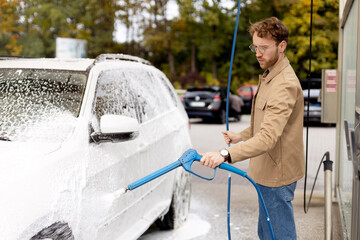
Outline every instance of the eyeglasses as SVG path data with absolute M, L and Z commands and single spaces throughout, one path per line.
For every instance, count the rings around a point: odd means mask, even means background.
M 256 46 L 252 44 L 249 46 L 249 47 L 252 52 L 256 53 L 257 50 L 262 54 L 268 49 L 273 46 L 275 45 L 277 44 L 275 44 L 268 46 Z

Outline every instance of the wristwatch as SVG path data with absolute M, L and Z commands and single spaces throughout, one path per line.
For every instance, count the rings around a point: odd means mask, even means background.
M 221 149 L 220 151 L 220 155 L 224 158 L 224 162 L 232 163 L 231 162 L 231 158 L 228 150 L 224 148 L 225 149 Z

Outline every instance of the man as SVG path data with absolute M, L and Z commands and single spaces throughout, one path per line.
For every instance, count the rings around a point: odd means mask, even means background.
M 259 85 L 252 104 L 250 127 L 238 133 L 227 131 L 223 132 L 225 143 L 237 144 L 217 152 L 207 152 L 201 159 L 201 164 L 214 168 L 225 161 L 232 163 L 250 158 L 248 174 L 258 185 L 266 204 L 276 239 L 297 239 L 292 202 L 297 181 L 303 177 L 305 172 L 303 138 L 303 119 L 304 103 L 302 90 L 297 77 L 285 55 L 285 50 L 287 46 L 289 32 L 286 26 L 274 16 L 251 25 L 249 31 L 252 37 L 253 43 L 249 48 L 255 53 L 260 66 L 265 72 L 259 76 Z M 258 234 L 260 239 L 272 239 L 263 209 L 259 204 Z

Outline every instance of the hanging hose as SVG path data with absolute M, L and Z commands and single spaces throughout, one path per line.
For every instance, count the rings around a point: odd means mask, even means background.
M 304 204 L 304 209 L 305 213 L 307 213 L 309 208 L 313 193 L 314 189 L 318 176 L 320 169 L 321 166 L 324 161 L 325 158 L 325 156 L 328 161 L 329 152 L 326 152 L 323 156 L 318 167 L 318 168 L 314 181 L 310 195 L 307 205 L 305 205 L 305 201 Z M 305 194 L 304 192 L 304 202 L 306 199 L 306 194 L 305 196 L 306 192 Z
M 239 0 L 238 3 L 237 11 L 237 15 L 234 33 L 233 40 L 231 56 L 229 71 L 228 81 L 227 90 L 226 112 L 226 130 L 229 131 L 229 120 L 228 122 L 229 114 L 229 105 L 230 99 L 229 101 L 231 83 L 232 71 L 233 62 L 235 50 L 237 34 L 239 20 L 240 10 L 241 0 Z M 228 239 L 231 240 L 230 219 L 230 206 L 231 186 L 231 174 L 229 171 L 228 180 L 228 192 L 227 213 L 227 221 Z M 230 146 L 230 143 L 227 145 Z
M 304 212 L 307 213 L 308 211 L 309 206 L 306 206 L 306 193 L 307 179 L 308 159 L 308 145 L 309 125 L 309 113 L 310 105 L 309 101 L 310 97 L 311 77 L 311 69 L 312 49 L 312 34 L 313 8 L 313 0 L 311 0 L 311 5 L 310 24 L 310 38 L 309 57 L 309 71 L 307 76 L 308 90 L 308 95 L 307 99 L 308 99 L 307 107 L 306 126 L 306 142 L 305 169 L 304 188 Z M 313 186 L 314 187 L 316 180 L 316 178 Z M 310 204 L 311 196 L 310 198 L 309 202 Z
M 307 82 L 308 84 L 308 101 L 307 105 L 306 128 L 306 161 L 305 168 L 304 191 L 304 212 L 308 213 L 314 189 L 322 163 L 324 163 L 325 181 L 325 239 L 332 239 L 332 225 L 331 227 L 332 212 L 331 208 L 332 202 L 331 197 L 332 193 L 331 178 L 332 166 L 333 162 L 330 159 L 330 153 L 326 152 L 323 156 L 320 162 L 314 181 L 307 205 L 306 202 L 307 178 L 308 158 L 308 146 L 309 124 L 310 95 L 311 79 L 311 70 L 312 48 L 312 32 L 313 4 L 313 0 L 311 0 L 311 7 L 310 30 L 310 37 L 309 60 L 309 70 Z M 326 159 L 324 162 L 324 157 Z

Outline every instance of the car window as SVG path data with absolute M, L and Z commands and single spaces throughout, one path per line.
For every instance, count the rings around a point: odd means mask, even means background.
M 129 68 L 127 69 L 114 69 L 103 71 L 99 77 L 95 97 L 94 111 L 96 116 L 96 121 L 99 121 L 100 117 L 105 114 L 114 114 L 136 118 L 141 124 L 169 110 L 175 106 L 174 101 L 164 85 L 154 74 L 144 69 L 135 69 Z M 97 130 L 96 126 L 93 127 Z
M 148 69 L 128 69 L 125 73 L 131 80 L 133 86 L 137 93 L 143 97 L 143 103 L 147 105 L 146 112 L 146 120 L 149 120 L 175 107 L 174 100 L 169 93 L 169 90 L 165 87 L 164 82 L 166 80 L 160 78 L 152 71 Z
M 72 129 L 72 125 L 75 121 L 79 113 L 87 77 L 85 73 L 62 71 L 31 69 L 0 69 L 0 136 L 8 140 L 15 141 L 24 141 L 51 142 L 64 141 Z
M 95 96 L 95 100 L 93 108 L 97 121 L 102 116 L 106 114 L 113 114 L 122 115 L 138 119 L 139 122 L 143 122 L 143 118 L 145 113 L 146 103 L 142 100 L 142 96 L 137 95 L 130 83 L 129 78 L 127 78 L 123 70 L 115 69 L 103 71 L 99 76 Z
M 174 107 L 177 106 L 177 97 L 172 89 L 171 84 L 167 78 L 162 74 L 157 73 L 153 75 L 155 76 L 153 77 L 158 77 L 160 81 L 160 89 L 164 91 L 164 96 L 166 97 L 170 97 L 169 102 L 167 102 L 171 105 L 169 106 L 170 108 L 172 104 Z M 171 98 L 171 102 L 170 100 Z

